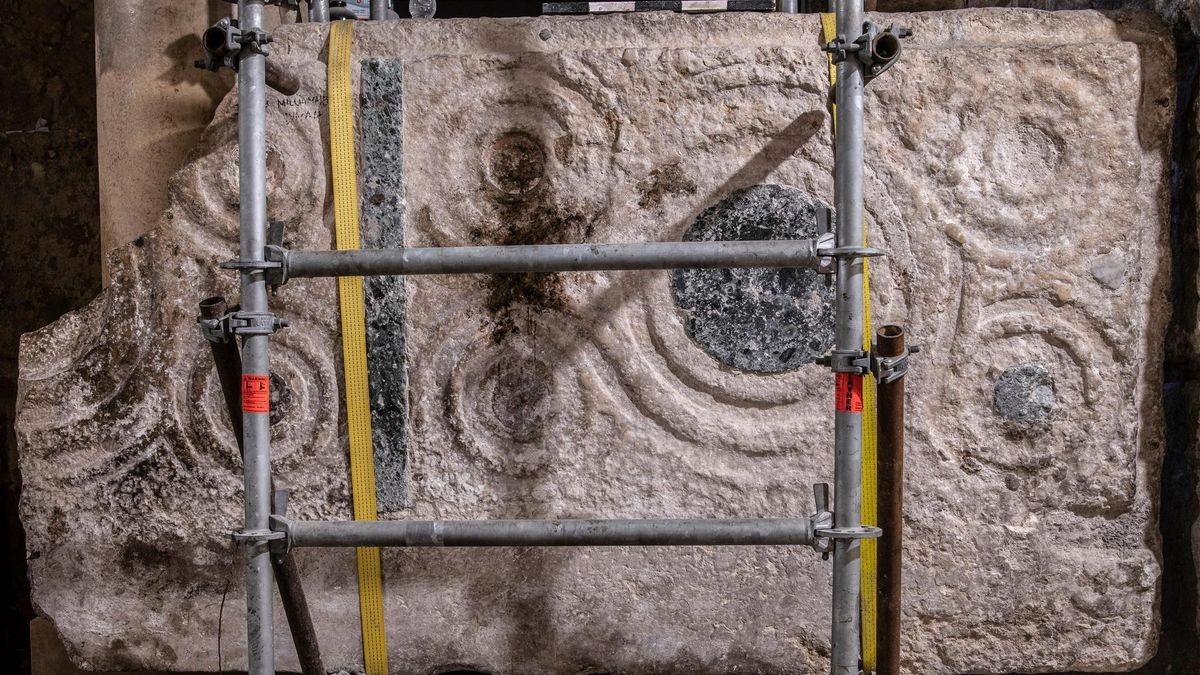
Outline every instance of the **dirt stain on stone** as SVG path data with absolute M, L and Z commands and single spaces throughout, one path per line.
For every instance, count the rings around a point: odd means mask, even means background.
M 498 225 L 475 227 L 468 233 L 474 244 L 503 246 L 578 243 L 588 240 L 593 233 L 595 209 L 583 204 L 564 204 L 554 201 L 554 191 L 539 189 L 544 183 L 545 153 L 537 139 L 528 134 L 513 132 L 502 135 L 485 159 L 485 188 L 492 198 Z M 487 293 L 485 305 L 490 316 L 492 341 L 498 345 L 509 336 L 523 332 L 529 314 L 563 309 L 567 299 L 561 273 L 513 273 L 488 275 L 485 282 Z
M 695 194 L 697 190 L 697 185 L 681 168 L 678 162 L 654 168 L 648 176 L 639 182 L 637 186 L 642 195 L 638 203 L 641 208 L 656 208 L 660 206 L 667 195 Z
M 123 545 L 121 556 L 122 564 L 125 569 L 132 569 L 137 567 L 165 569 L 172 557 L 156 545 L 135 539 L 131 539 Z

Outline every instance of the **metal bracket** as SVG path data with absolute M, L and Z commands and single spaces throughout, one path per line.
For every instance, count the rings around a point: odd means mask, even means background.
M 816 212 L 817 233 L 816 252 L 818 259 L 818 273 L 826 275 L 832 275 L 836 274 L 838 259 L 860 257 L 865 258 L 886 256 L 886 251 L 880 248 L 864 247 L 839 246 L 833 222 L 833 215 L 831 209 L 819 206 Z M 831 278 L 826 280 L 831 283 Z
M 898 27 L 894 24 L 881 31 L 872 21 L 864 22 L 863 32 L 857 41 L 860 46 L 858 57 L 863 65 L 864 85 L 897 63 L 902 50 L 901 40 L 912 36 L 912 31 L 905 27 Z
M 202 42 L 205 54 L 204 58 L 194 62 L 197 68 L 215 71 L 224 66 L 236 71 L 238 67 L 238 57 L 243 47 L 251 52 L 265 56 L 269 54 L 269 44 L 274 40 L 269 33 L 260 29 L 241 30 L 236 19 L 223 18 L 203 33 Z
M 834 540 L 841 539 L 847 540 L 877 538 L 882 535 L 882 530 L 877 527 L 864 525 L 856 527 L 841 528 L 834 526 L 834 515 L 830 510 L 830 486 L 826 483 L 813 484 L 814 495 L 816 506 L 816 512 L 811 519 L 813 527 L 813 540 L 812 547 L 827 559 Z
M 265 279 L 271 287 L 273 292 L 288 281 L 287 251 L 283 245 L 285 222 L 272 220 L 269 224 L 264 255 L 265 261 L 272 266 L 265 268 Z
M 232 260 L 224 262 L 219 265 L 221 269 L 241 271 L 246 270 L 254 271 L 260 270 L 265 272 L 272 269 L 280 267 L 280 263 L 268 260 L 258 261 Z
M 874 526 L 862 525 L 863 526 L 841 528 L 835 527 L 820 528 L 814 531 L 815 538 L 825 538 L 833 540 L 840 539 L 851 540 L 872 539 L 882 537 L 882 529 Z
M 822 554 L 823 558 L 827 560 L 831 547 L 831 539 L 814 536 L 817 531 L 827 529 L 833 526 L 833 514 L 831 510 L 830 487 L 829 483 L 818 483 L 813 485 L 815 512 L 810 518 L 814 535 L 812 543 L 813 549 Z
M 288 490 L 277 489 L 272 493 L 272 513 L 269 519 L 270 531 L 275 534 L 270 540 L 269 546 L 272 553 L 277 556 L 285 555 L 291 550 L 289 522 L 286 518 L 286 513 L 290 494 Z
M 265 530 L 245 530 L 232 532 L 231 537 L 238 545 L 244 547 L 248 554 L 254 555 L 259 553 L 266 552 L 274 546 L 273 542 L 287 539 L 285 532 L 267 529 Z
M 861 258 L 882 257 L 886 256 L 886 250 L 874 247 L 856 246 L 838 246 L 830 248 L 822 248 L 819 243 L 816 252 L 818 256 L 838 259 L 839 258 Z
M 863 375 L 870 373 L 872 369 L 872 358 L 870 353 L 862 350 L 853 350 L 833 349 L 827 354 L 817 359 L 817 363 L 828 367 L 835 372 L 842 373 L 849 373 Z
M 211 342 L 224 343 L 240 335 L 269 335 L 289 325 L 288 320 L 278 317 L 270 313 L 257 313 L 238 311 L 227 313 L 217 319 L 205 319 L 201 318 L 197 320 L 201 327 L 202 335 Z
M 862 375 L 873 374 L 881 384 L 885 384 L 893 382 L 905 376 L 908 369 L 909 356 L 920 351 L 919 346 L 912 346 L 901 355 L 890 357 L 878 357 L 874 353 L 861 350 L 833 350 L 828 354 L 817 359 L 818 364 L 830 367 L 835 372 L 843 372 Z
M 289 490 L 277 489 L 273 491 L 272 500 L 272 515 L 285 516 L 287 510 L 290 494 Z
M 228 261 L 220 264 L 221 269 L 244 271 L 262 271 L 268 284 L 274 287 L 281 285 L 287 281 L 286 264 L 286 252 L 282 246 L 285 222 L 272 220 L 268 223 L 266 243 L 264 250 L 264 259 L 260 261 L 252 261 L 238 260 Z
M 837 35 L 834 39 L 821 48 L 830 55 L 831 62 L 837 64 L 846 61 L 853 54 L 863 65 L 864 84 L 869 82 L 892 66 L 899 58 L 901 51 L 901 40 L 912 36 L 912 31 L 905 27 L 897 27 L 894 23 L 886 29 L 880 30 L 871 20 L 863 23 L 862 33 L 852 43 L 842 34 Z
M 271 515 L 269 519 L 270 527 L 270 531 L 276 536 L 272 537 L 272 552 L 278 555 L 283 555 L 290 552 L 292 538 L 290 521 L 281 513 Z
M 873 354 L 871 356 L 871 371 L 881 384 L 891 383 L 904 377 L 908 371 L 909 363 L 909 355 L 920 352 L 920 347 L 915 345 L 907 348 L 901 355 L 889 357 L 878 357 Z
M 833 214 L 830 208 L 819 206 L 816 211 L 817 238 L 816 251 L 828 250 L 836 248 L 836 235 L 834 231 Z M 833 277 L 836 273 L 836 259 L 828 256 L 818 258 L 817 272 L 825 276 L 825 283 L 827 287 L 832 286 Z
M 846 38 L 844 34 L 839 34 L 827 44 L 822 46 L 822 51 L 829 53 L 831 62 L 837 64 L 846 61 L 851 53 L 857 52 L 861 49 L 861 45 L 856 42 L 849 42 Z
M 265 269 L 265 279 L 274 291 L 279 286 L 286 284 L 289 278 L 287 261 L 288 257 L 288 251 L 281 246 L 269 244 L 265 248 L 264 256 L 272 266 Z

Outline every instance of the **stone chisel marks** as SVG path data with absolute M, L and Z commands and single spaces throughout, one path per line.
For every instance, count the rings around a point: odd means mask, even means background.
M 364 278 L 370 394 L 378 508 L 383 513 L 404 508 L 406 501 L 407 429 L 408 423 L 406 337 L 406 286 L 404 276 L 373 276 Z M 404 246 L 404 174 L 402 61 L 379 59 L 364 62 L 362 68 L 361 101 L 362 213 L 361 234 L 364 248 L 398 248 Z

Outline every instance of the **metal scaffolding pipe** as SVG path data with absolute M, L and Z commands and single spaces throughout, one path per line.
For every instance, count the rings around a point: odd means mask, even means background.
M 836 68 L 835 98 L 836 102 L 835 191 L 837 240 L 840 246 L 861 247 L 865 241 L 863 194 L 864 152 L 863 93 L 864 87 L 863 64 L 852 51 Z M 858 675 L 861 651 L 860 624 L 860 540 L 840 537 L 833 543 L 832 675 Z M 852 529 L 861 527 L 862 482 L 861 449 L 863 417 L 860 405 L 835 411 L 835 528 Z M 850 257 L 837 260 L 835 314 L 836 320 L 835 351 L 859 354 L 864 348 L 864 258 Z M 836 33 L 849 44 L 854 44 L 863 32 L 863 0 L 836 0 Z M 857 386 L 860 393 L 862 374 L 838 372 L 838 387 Z
M 303 675 L 326 675 L 308 605 L 296 563 L 290 555 L 272 556 L 272 565 L 285 614 Z M 242 361 L 236 338 L 231 336 L 223 341 L 209 341 L 229 420 L 244 461 L 243 417 L 239 382 L 242 369 Z M 228 309 L 225 298 L 216 296 L 200 302 L 200 318 L 206 320 L 220 320 Z
M 799 13 L 799 0 L 777 0 L 776 7 L 777 5 L 777 12 L 786 13 Z
M 759 268 L 782 267 L 815 269 L 818 261 L 815 239 L 780 241 L 660 242 L 652 243 L 540 245 L 420 248 L 341 251 L 287 251 L 283 253 L 286 278 L 387 275 L 510 273 L 701 268 Z
M 266 104 L 265 57 L 259 50 L 244 48 L 239 51 L 238 85 L 240 260 L 248 262 L 263 261 L 267 221 L 265 108 Z M 265 547 L 252 542 L 245 545 L 246 578 L 248 675 L 269 675 L 274 672 L 272 578 L 271 556 Z M 271 476 L 269 412 L 243 412 L 244 433 L 245 533 L 268 531 L 271 512 Z M 269 376 L 268 334 L 245 335 L 242 350 L 242 382 Z M 251 313 L 268 313 L 267 286 L 262 269 L 244 268 L 240 276 L 242 310 Z M 239 20 L 242 31 L 263 30 L 264 0 L 239 0 Z
M 507 546 L 702 546 L 725 545 L 811 545 L 814 538 L 810 519 L 657 519 L 635 520 L 505 520 L 483 521 L 357 521 L 345 522 L 297 521 L 275 518 L 275 529 L 285 531 L 291 547 L 488 547 Z
M 878 602 L 879 609 L 878 642 L 878 672 L 884 674 L 901 673 L 901 627 L 904 455 L 904 414 L 905 376 L 889 382 L 880 382 L 877 392 L 878 428 L 878 484 L 879 524 L 885 534 L 878 542 L 879 565 Z M 902 326 L 888 325 L 878 329 L 876 339 L 876 353 L 879 358 L 898 357 L 906 353 L 905 336 Z
M 327 675 L 320 653 L 319 644 L 304 591 L 298 566 L 293 555 L 287 553 L 272 557 L 272 562 L 280 597 L 300 666 L 302 675 Z
M 313 22 L 329 22 L 330 18 L 329 11 L 329 0 L 310 0 L 309 5 L 309 19 Z
M 388 15 L 388 0 L 370 0 L 369 18 L 373 21 L 379 21 L 387 19 Z

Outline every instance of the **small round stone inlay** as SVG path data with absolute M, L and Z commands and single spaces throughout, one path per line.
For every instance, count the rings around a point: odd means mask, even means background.
M 995 404 L 1000 414 L 1010 421 L 1029 424 L 1048 421 L 1055 406 L 1054 379 L 1048 369 L 1040 363 L 1025 363 L 1010 367 L 1003 371 L 995 383 L 994 390 Z

